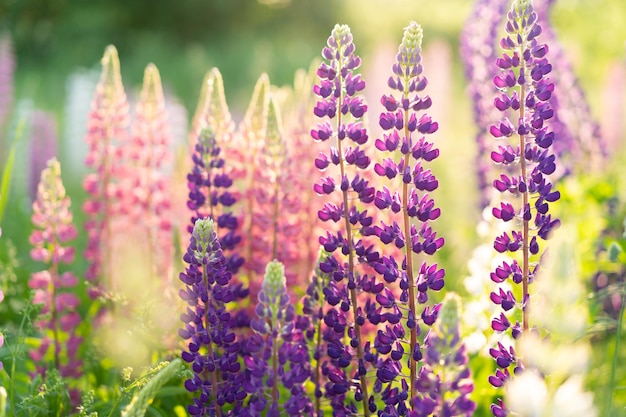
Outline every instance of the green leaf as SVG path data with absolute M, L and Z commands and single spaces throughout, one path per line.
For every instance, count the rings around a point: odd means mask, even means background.
M 21 119 L 16 130 L 15 137 L 2 173 L 2 179 L 0 185 L 0 225 L 1 225 L 9 194 L 9 189 L 15 158 L 17 144 L 21 137 L 24 125 L 24 119 Z
M 622 252 L 622 248 L 621 247 L 617 242 L 613 241 L 609 246 L 608 251 L 608 255 L 610 262 L 617 262 L 620 254 Z
M 131 402 L 128 406 L 122 413 L 122 417 L 143 417 L 151 403 L 164 385 L 178 372 L 181 365 L 181 360 L 178 358 L 171 362 L 151 379 L 133 398 Z

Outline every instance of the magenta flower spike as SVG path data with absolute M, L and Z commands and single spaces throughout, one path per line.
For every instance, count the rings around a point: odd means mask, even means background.
M 530 0 L 515 0 L 508 14 L 505 27 L 506 35 L 499 44 L 505 52 L 495 61 L 501 71 L 493 80 L 500 92 L 494 101 L 494 105 L 503 113 L 503 118 L 489 129 L 498 144 L 498 150 L 491 153 L 491 158 L 504 172 L 494 183 L 494 187 L 502 196 L 502 201 L 492 209 L 493 216 L 510 225 L 510 230 L 495 238 L 494 249 L 500 253 L 510 253 L 514 262 L 505 262 L 490 276 L 495 283 L 521 287 L 520 295 L 499 286 L 491 295 L 492 302 L 502 308 L 502 312 L 492 319 L 492 328 L 498 333 L 508 333 L 515 339 L 530 331 L 529 314 L 530 295 L 529 286 L 533 281 L 539 264 L 541 252 L 541 242 L 547 240 L 560 223 L 549 214 L 549 205 L 560 198 L 560 193 L 554 190 L 549 178 L 556 170 L 555 156 L 551 151 L 553 142 L 558 140 L 548 122 L 554 115 L 551 102 L 554 85 L 548 77 L 552 67 L 547 58 L 548 46 L 537 41 L 542 29 Z M 516 357 L 514 347 L 500 343 L 497 348 L 492 348 L 490 352 L 499 368 L 489 380 L 494 387 L 502 387 L 512 374 L 522 371 L 525 365 Z M 500 416 L 506 415 L 506 407 L 499 403 L 492 406 L 493 415 Z M 513 315 L 521 310 L 521 321 L 515 320 Z
M 78 284 L 78 280 L 71 271 L 62 272 L 62 266 L 74 262 L 74 247 L 68 246 L 68 242 L 76 238 L 77 232 L 72 222 L 72 213 L 70 209 L 70 200 L 61 181 L 61 170 L 59 162 L 54 158 L 49 160 L 46 168 L 42 171 L 36 200 L 33 204 L 32 220 L 34 229 L 29 239 L 32 245 L 31 256 L 34 261 L 46 264 L 46 269 L 32 274 L 28 285 L 36 291 L 33 302 L 43 304 L 42 315 L 35 324 L 42 333 L 42 343 L 37 349 L 30 352 L 30 357 L 35 361 L 37 373 L 43 376 L 51 365 L 59 371 L 62 377 L 77 378 L 82 375 L 82 362 L 78 355 L 78 349 L 82 341 L 76 330 L 82 319 L 77 311 L 80 300 L 71 290 Z M 45 359 L 49 354 L 52 358 L 53 364 L 47 363 Z
M 170 186 L 166 171 L 172 159 L 170 148 L 170 131 L 159 71 L 153 64 L 149 64 L 145 70 L 141 94 L 135 109 L 135 117 L 131 126 L 131 138 L 124 150 L 126 160 L 130 168 L 127 175 L 123 178 L 126 211 L 125 215 L 129 220 L 129 225 L 141 238 L 136 242 L 145 244 L 150 266 L 163 284 L 170 282 L 173 252 L 172 220 L 170 197 Z
M 374 189 L 361 174 L 370 164 L 370 160 L 361 147 L 369 140 L 362 119 L 368 109 L 360 93 L 366 84 L 356 72 L 362 61 L 355 53 L 355 47 L 350 29 L 347 25 L 336 25 L 321 53 L 325 60 L 319 67 L 317 72 L 320 82 L 314 86 L 314 92 L 319 98 L 313 112 L 321 120 L 311 132 L 313 139 L 327 144 L 327 152 L 318 154 L 314 164 L 324 175 L 315 183 L 314 190 L 327 201 L 317 214 L 321 221 L 331 224 L 329 230 L 318 239 L 323 248 L 332 254 L 319 264 L 320 270 L 332 276 L 328 287 L 324 289 L 326 300 L 330 307 L 323 318 L 327 328 L 323 336 L 327 346 L 327 354 L 330 359 L 323 367 L 323 372 L 328 379 L 325 389 L 332 406 L 338 415 L 351 415 L 357 412 L 356 402 L 362 403 L 362 414 L 367 417 L 376 410 L 374 400 L 368 387 L 366 363 L 369 356 L 370 345 L 365 343 L 362 330 L 367 315 L 357 298 L 371 284 L 372 278 L 360 271 L 359 264 L 378 260 L 378 254 L 364 244 L 359 235 L 368 236 L 373 218 L 361 207 L 374 201 Z M 349 391 L 354 392 L 354 401 L 345 402 Z
M 87 134 L 85 139 L 89 148 L 85 164 L 94 171 L 85 177 L 83 185 L 89 196 L 82 207 L 88 219 L 85 223 L 88 239 L 84 255 L 89 264 L 85 277 L 92 285 L 90 295 L 95 298 L 102 292 L 101 284 L 110 284 L 113 229 L 114 216 L 122 210 L 122 198 L 119 183 L 122 173 L 120 164 L 122 157 L 120 146 L 126 143 L 128 139 L 127 127 L 129 122 L 128 105 L 121 78 L 119 58 L 115 46 L 108 46 L 102 60 L 102 74 L 96 90 L 88 120 Z

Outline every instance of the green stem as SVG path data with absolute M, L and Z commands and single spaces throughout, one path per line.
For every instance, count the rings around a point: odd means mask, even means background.
M 621 303 L 617 326 L 614 352 L 613 356 L 608 395 L 606 412 L 606 416 L 610 417 L 612 410 L 613 393 L 615 389 L 616 370 L 618 365 L 618 358 L 620 351 L 620 343 L 623 325 L 623 321 L 626 299 L 626 283 L 625 281 L 622 291 Z M 620 275 L 623 277 L 626 272 L 623 267 Z

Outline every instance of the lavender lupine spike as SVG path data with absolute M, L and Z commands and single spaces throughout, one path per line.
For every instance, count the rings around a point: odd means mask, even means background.
M 31 122 L 30 138 L 29 190 L 30 197 L 34 201 L 36 197 L 38 185 L 41 173 L 46 166 L 48 160 L 57 155 L 58 142 L 57 139 L 57 126 L 56 121 L 53 115 L 47 112 L 39 110 L 34 110 L 30 115 Z
M 120 211 L 118 185 L 121 176 L 119 162 L 121 154 L 119 148 L 127 141 L 129 118 L 128 104 L 121 78 L 119 56 L 113 45 L 108 46 L 102 59 L 102 71 L 91 106 L 91 112 L 88 119 L 88 129 L 85 139 L 89 148 L 85 163 L 87 167 L 92 168 L 95 172 L 89 174 L 84 178 L 83 186 L 89 195 L 83 206 L 88 219 L 84 226 L 87 231 L 88 239 L 84 255 L 89 264 L 84 277 L 92 284 L 90 295 L 95 299 L 102 291 L 101 284 L 111 284 L 111 249 L 113 237 L 113 222 L 114 214 Z
M 77 237 L 77 231 L 73 224 L 70 200 L 61 181 L 61 167 L 55 157 L 48 161 L 47 167 L 42 171 L 36 199 L 33 204 L 33 212 L 32 221 L 35 228 L 31 234 L 30 241 L 33 246 L 31 253 L 32 259 L 46 264 L 47 269 L 32 274 L 28 285 L 36 291 L 33 302 L 43 304 L 42 317 L 35 323 L 42 333 L 42 343 L 39 348 L 30 352 L 30 356 L 36 363 L 37 372 L 44 377 L 48 367 L 45 359 L 50 351 L 54 368 L 58 370 L 62 377 L 77 378 L 82 375 L 82 362 L 78 356 L 78 349 L 82 341 L 76 330 L 81 321 L 78 309 L 80 301 L 76 295 L 69 291 L 78 284 L 78 279 L 70 272 L 61 272 L 62 264 L 69 264 L 73 262 L 75 253 L 74 248 L 66 244 Z M 71 393 L 74 400 L 79 400 L 78 391 Z
M 501 24 L 507 1 L 499 0 L 476 0 L 471 13 L 464 26 L 460 39 L 460 55 L 465 68 L 465 74 L 468 81 L 468 93 L 472 101 L 474 121 L 478 131 L 476 135 L 477 151 L 475 159 L 478 187 L 480 194 L 479 207 L 481 211 L 490 205 L 493 195 L 493 190 L 490 184 L 490 179 L 493 175 L 492 165 L 486 156 L 491 148 L 489 133 L 489 128 L 493 120 L 499 118 L 499 111 L 493 107 L 493 96 L 496 91 L 492 83 L 492 78 L 498 73 L 498 69 L 494 62 L 497 57 L 496 43 L 498 30 Z
M 549 21 L 549 13 L 556 0 L 535 0 L 534 6 L 538 16 L 539 22 L 542 26 L 542 40 L 550 46 L 551 61 L 554 67 L 554 76 L 555 92 L 552 99 L 555 112 L 554 120 L 551 125 L 556 135 L 560 140 L 556 141 L 554 151 L 559 157 L 566 156 L 568 168 L 585 171 L 602 169 L 607 156 L 607 146 L 598 122 L 594 119 L 584 92 L 574 71 L 571 62 L 558 39 L 552 26 Z M 576 166 L 577 162 L 583 165 Z
M 491 295 L 491 300 L 505 311 L 492 319 L 492 328 L 497 332 L 510 332 L 514 339 L 529 331 L 529 284 L 533 281 L 538 265 L 541 250 L 539 239 L 546 240 L 560 223 L 549 214 L 549 204 L 560 198 L 560 193 L 554 189 L 548 177 L 556 170 L 555 157 L 551 152 L 552 143 L 557 139 L 546 122 L 552 118 L 553 112 L 550 102 L 554 85 L 547 76 L 552 68 L 546 57 L 548 50 L 547 45 L 537 42 L 542 28 L 537 22 L 537 16 L 530 0 L 516 0 L 512 5 L 505 28 L 507 34 L 499 44 L 506 51 L 496 62 L 502 73 L 494 78 L 494 83 L 501 92 L 494 101 L 495 106 L 506 115 L 503 119 L 491 127 L 490 132 L 500 144 L 497 151 L 492 152 L 491 157 L 496 164 L 501 165 L 504 171 L 494 182 L 494 186 L 503 196 L 503 201 L 491 210 L 494 217 L 505 222 L 521 223 L 522 230 L 507 231 L 495 239 L 494 248 L 499 253 L 516 253 L 520 255 L 511 262 L 505 262 L 491 274 L 492 280 L 499 285 L 510 279 L 513 284 L 522 285 L 521 296 L 517 296 L 511 291 L 499 286 Z M 523 369 L 523 363 L 516 357 L 514 347 L 500 343 L 489 351 L 499 368 L 489 381 L 496 387 L 501 387 L 510 377 L 509 367 L 514 366 L 516 371 Z M 501 403 L 492 405 L 492 412 L 497 417 L 507 415 L 506 407 Z M 520 309 L 522 313 L 522 321 L 512 322 L 504 312 L 511 314 Z M 520 205 L 513 205 L 520 196 L 522 201 Z M 509 143 L 513 138 L 517 144 Z
M 234 415 L 225 411 L 224 407 L 225 403 L 232 404 L 236 407 L 247 397 L 243 387 L 243 374 L 238 360 L 239 342 L 232 329 L 234 321 L 226 306 L 236 298 L 229 285 L 232 274 L 227 270 L 226 262 L 216 232 L 215 224 L 212 219 L 202 218 L 195 222 L 188 248 L 183 258 L 188 265 L 184 273 L 180 273 L 180 279 L 186 286 L 180 290 L 180 297 L 188 304 L 186 312 L 180 315 L 185 327 L 179 330 L 179 335 L 185 340 L 189 340 L 187 347 L 182 351 L 182 358 L 186 363 L 191 363 L 194 376 L 183 383 L 189 392 L 199 392 L 187 409 L 190 415 L 201 416 L 209 415 L 214 416 Z
M 409 333 L 409 340 L 403 340 L 404 331 L 399 330 L 400 324 L 390 331 L 379 332 L 374 344 L 382 354 L 391 353 L 377 373 L 379 380 L 386 386 L 386 392 L 392 392 L 405 360 L 409 364 L 408 397 L 401 399 L 394 395 L 387 395 L 385 412 L 407 413 L 407 399 L 411 415 L 419 410 L 415 408 L 418 391 L 417 363 L 422 357 L 418 336 L 420 332 L 419 316 L 425 324 L 432 324 L 440 306 L 419 312 L 416 305 L 427 303 L 429 290 L 439 291 L 443 286 L 445 271 L 423 260 L 420 266 L 415 265 L 418 255 L 422 259 L 428 255 L 432 255 L 443 246 L 444 240 L 431 229 L 430 222 L 439 218 L 440 210 L 428 194 L 438 187 L 438 180 L 424 165 L 438 157 L 439 151 L 425 136 L 436 132 L 438 125 L 426 114 L 418 114 L 430 107 L 432 102 L 429 96 L 419 95 L 427 85 L 427 80 L 422 74 L 421 56 L 422 28 L 415 22 L 410 22 L 404 33 L 388 83 L 397 94 L 384 95 L 380 101 L 386 109 L 380 115 L 379 124 L 385 132 L 382 139 L 376 139 L 376 148 L 392 155 L 374 166 L 375 172 L 382 177 L 387 177 L 393 185 L 390 189 L 386 187 L 376 192 L 374 203 L 380 210 L 388 210 L 401 218 L 400 223 L 394 221 L 389 225 L 383 223 L 374 227 L 374 231 L 384 245 L 393 245 L 404 253 L 400 269 L 393 256 L 382 256 L 382 262 L 375 267 L 387 283 L 398 282 L 399 300 L 389 288 L 377 296 L 377 300 L 383 309 L 391 314 L 401 306 L 406 312 L 406 327 Z M 409 351 L 404 354 L 405 346 Z
M 311 374 L 309 355 L 303 332 L 302 322 L 296 317 L 295 310 L 288 293 L 284 266 L 280 262 L 273 260 L 267 264 L 261 290 L 258 296 L 258 303 L 255 310 L 257 315 L 256 319 L 251 320 L 251 327 L 256 333 L 247 340 L 247 354 L 244 358 L 247 378 L 245 386 L 251 397 L 247 410 L 240 414 L 243 417 L 259 416 L 267 409 L 266 417 L 277 417 L 281 415 L 281 410 L 292 416 L 311 416 L 312 406 L 304 388 L 304 384 Z M 280 398 L 279 385 L 291 390 L 288 398 Z
M 452 416 L 463 416 L 468 417 L 474 414 L 476 405 L 469 397 L 474 388 L 468 365 L 468 357 L 465 346 L 461 338 L 459 328 L 461 305 L 461 298 L 454 293 L 448 293 L 442 303 L 442 307 L 436 322 L 434 323 L 425 340 L 424 366 L 420 369 L 418 380 L 421 394 L 416 403 L 417 415 Z
M 5 124 L 8 119 L 13 104 L 14 94 L 14 83 L 15 59 L 12 42 L 11 38 L 9 34 L 2 34 L 0 37 L 0 132 L 4 128 Z
M 354 399 L 362 404 L 362 414 L 367 417 L 375 408 L 374 397 L 370 395 L 367 381 L 366 357 L 369 347 L 364 342 L 361 329 L 365 322 L 365 314 L 356 297 L 370 281 L 369 277 L 358 272 L 358 262 L 364 260 L 377 261 L 378 254 L 365 247 L 364 242 L 355 236 L 358 231 L 365 235 L 372 221 L 366 210 L 361 210 L 356 203 L 371 203 L 374 198 L 374 189 L 358 172 L 366 169 L 370 164 L 370 160 L 361 147 L 369 139 L 361 120 L 368 109 L 359 93 L 366 86 L 360 75 L 353 73 L 361 64 L 360 58 L 354 53 L 355 47 L 350 29 L 347 25 L 335 25 L 322 54 L 326 61 L 321 64 L 317 72 L 321 82 L 314 86 L 314 92 L 320 98 L 314 109 L 314 114 L 323 120 L 310 133 L 316 141 L 329 141 L 329 153 L 320 153 L 314 162 L 317 168 L 327 173 L 314 186 L 315 191 L 329 200 L 317 214 L 323 222 L 344 223 L 339 232 L 329 231 L 319 239 L 325 249 L 334 254 L 319 265 L 320 269 L 334 277 L 325 290 L 330 307 L 324 318 L 327 327 L 324 336 L 330 361 L 322 370 L 330 381 L 326 385 L 326 394 L 338 415 L 356 414 L 356 405 L 352 402 L 345 404 L 346 392 L 354 389 Z M 351 364 L 356 368 L 353 375 L 348 376 Z M 350 346 L 344 345 L 346 332 L 350 341 Z

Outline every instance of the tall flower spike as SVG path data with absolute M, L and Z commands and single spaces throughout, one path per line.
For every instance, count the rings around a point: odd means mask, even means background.
M 554 67 L 555 99 L 553 105 L 555 113 L 551 126 L 556 136 L 560 138 L 554 145 L 554 151 L 567 167 L 561 171 L 566 172 L 572 169 L 578 172 L 588 172 L 590 169 L 596 171 L 603 168 L 607 155 L 606 141 L 602 134 L 599 124 L 594 119 L 584 92 L 574 71 L 570 60 L 558 39 L 549 18 L 549 14 L 556 0 L 535 0 L 534 6 L 539 18 L 539 23 L 542 27 L 542 37 L 545 43 L 550 46 L 551 61 Z
M 514 339 L 530 330 L 529 316 L 530 284 L 534 279 L 540 257 L 540 242 L 549 238 L 553 229 L 559 226 L 559 219 L 553 219 L 549 213 L 549 204 L 560 198 L 560 193 L 554 190 L 548 176 L 556 170 L 555 157 L 551 152 L 552 143 L 557 139 L 546 122 L 552 118 L 553 112 L 550 102 L 554 85 L 547 76 L 552 68 L 547 59 L 548 46 L 537 41 L 542 30 L 531 2 L 527 0 L 515 0 L 507 17 L 505 28 L 507 34 L 499 44 L 506 52 L 495 61 L 502 72 L 493 79 L 500 92 L 493 103 L 504 114 L 504 118 L 490 128 L 490 132 L 500 144 L 497 151 L 492 152 L 491 159 L 503 168 L 504 173 L 494 181 L 494 186 L 503 196 L 503 201 L 491 210 L 494 217 L 503 221 L 522 225 L 520 230 L 506 231 L 495 239 L 494 246 L 496 252 L 518 254 L 513 263 L 503 263 L 492 275 L 492 280 L 500 285 L 491 294 L 491 300 L 504 310 L 492 320 L 492 328 L 497 332 L 509 332 Z M 514 347 L 499 343 L 498 347 L 489 350 L 499 368 L 489 381 L 496 387 L 501 387 L 510 377 L 509 367 L 514 366 L 516 373 L 524 368 L 523 363 L 516 357 Z M 492 412 L 498 417 L 508 414 L 506 408 L 499 403 L 492 405 Z M 517 291 L 508 291 L 506 284 L 523 286 L 517 297 Z M 508 319 L 521 308 L 521 322 Z M 522 202 L 515 204 L 520 196 Z
M 274 258 L 284 264 L 287 276 L 288 287 L 293 289 L 297 284 L 296 268 L 299 258 L 299 237 L 300 227 L 298 215 L 301 206 L 293 180 L 297 168 L 291 159 L 291 155 L 287 153 L 279 107 L 273 95 L 269 100 L 265 125 L 264 144 L 254 170 L 255 185 L 249 192 L 254 199 L 250 228 L 252 238 L 250 242 L 251 254 L 248 268 L 261 277 L 265 264 Z M 250 285 L 250 295 L 254 300 L 259 288 L 259 281 L 251 278 Z
M 444 299 L 439 316 L 429 332 L 425 342 L 426 348 L 424 356 L 425 365 L 420 370 L 418 380 L 422 394 L 416 401 L 417 415 L 425 415 L 426 410 L 434 416 L 463 416 L 468 417 L 473 415 L 476 405 L 469 397 L 473 388 L 465 345 L 461 339 L 459 326 L 461 307 L 461 298 L 454 293 L 448 293 Z
M 14 94 L 14 83 L 15 59 L 12 42 L 10 35 L 5 33 L 0 35 L 0 131 L 2 131 L 8 119 L 13 104 Z
M 399 308 L 406 312 L 405 318 L 409 339 L 404 341 L 404 332 L 387 331 L 378 335 L 376 345 L 383 354 L 393 351 L 377 374 L 381 383 L 391 392 L 398 381 L 388 371 L 402 369 L 407 358 L 409 371 L 408 386 L 408 397 L 400 400 L 395 396 L 387 396 L 385 412 L 406 412 L 408 399 L 412 413 L 417 411 L 413 404 L 418 392 L 417 362 L 422 358 L 418 337 L 420 330 L 419 317 L 424 323 L 432 324 L 440 307 L 436 307 L 431 314 L 429 308 L 419 312 L 416 305 L 427 303 L 429 290 L 439 291 L 443 286 L 445 271 L 427 263 L 424 256 L 432 255 L 443 246 L 444 240 L 432 230 L 430 223 L 438 218 L 441 212 L 429 194 L 437 188 L 438 181 L 426 164 L 438 157 L 439 151 L 425 136 L 437 131 L 439 125 L 426 114 L 418 114 L 431 107 L 431 98 L 421 93 L 427 85 L 427 80 L 422 74 L 421 56 L 422 28 L 415 22 L 411 22 L 404 32 L 388 84 L 395 94 L 385 95 L 380 99 L 385 109 L 380 116 L 379 123 L 384 132 L 383 137 L 376 140 L 376 149 L 392 155 L 375 164 L 374 169 L 379 176 L 388 178 L 391 188 L 386 187 L 376 192 L 374 203 L 381 210 L 387 210 L 401 216 L 400 224 L 395 221 L 388 225 L 383 222 L 372 229 L 383 244 L 393 246 L 402 251 L 403 257 L 400 269 L 392 256 L 383 256 L 381 262 L 375 267 L 388 284 L 397 283 L 397 298 L 393 291 L 387 289 L 376 298 L 384 312 L 391 314 Z M 422 260 L 421 266 L 415 265 L 418 255 Z M 408 346 L 408 355 L 399 354 Z
M 314 190 L 328 200 L 317 216 L 323 221 L 343 224 L 338 232 L 334 226 L 319 240 L 326 250 L 334 254 L 319 265 L 321 270 L 332 275 L 333 279 L 325 290 L 333 295 L 326 298 L 331 307 L 327 312 L 324 320 L 329 328 L 324 334 L 330 362 L 324 370 L 330 380 L 326 388 L 326 393 L 337 413 L 351 414 L 357 411 L 354 403 L 345 404 L 346 391 L 353 390 L 355 400 L 362 403 L 363 414 L 367 417 L 375 410 L 374 398 L 369 393 L 366 364 L 366 347 L 362 335 L 362 327 L 365 323 L 365 315 L 356 297 L 371 279 L 358 271 L 359 260 L 376 260 L 378 256 L 376 252 L 371 253 L 357 236 L 358 231 L 365 235 L 372 220 L 365 210 L 360 209 L 359 203 L 370 204 L 374 198 L 374 189 L 359 173 L 369 167 L 370 160 L 361 147 L 369 138 L 361 120 L 368 110 L 359 91 L 364 90 L 365 84 L 360 75 L 353 72 L 362 64 L 360 58 L 354 53 L 355 47 L 350 29 L 347 25 L 335 25 L 322 54 L 325 60 L 316 71 L 321 82 L 313 87 L 319 99 L 314 109 L 314 115 L 323 120 L 310 132 L 314 140 L 328 143 L 329 153 L 320 153 L 314 164 L 326 174 L 314 186 Z M 349 346 L 344 345 L 346 333 L 351 341 Z
M 31 198 L 34 201 L 36 197 L 38 185 L 41 173 L 46 166 L 48 160 L 57 155 L 58 142 L 56 121 L 53 115 L 47 112 L 36 110 L 30 114 L 30 121 L 31 127 L 30 132 L 29 151 L 30 155 L 29 172 L 29 187 L 28 191 Z
M 81 321 L 78 311 L 80 300 L 71 290 L 78 284 L 78 279 L 70 272 L 61 272 L 62 264 L 72 264 L 75 255 L 74 248 L 66 245 L 78 235 L 72 221 L 72 213 L 70 209 L 70 200 L 61 181 L 61 169 L 58 161 L 54 157 L 48 161 L 47 167 L 42 171 L 36 199 L 33 204 L 33 213 L 32 220 L 34 228 L 29 240 L 33 246 L 31 253 L 32 259 L 45 264 L 47 269 L 32 274 L 28 285 L 36 291 L 33 302 L 43 304 L 42 316 L 35 322 L 42 334 L 42 341 L 40 347 L 30 352 L 31 358 L 35 361 L 37 372 L 44 376 L 49 366 L 45 358 L 52 357 L 52 365 L 65 378 L 79 378 L 82 374 L 82 363 L 78 355 L 78 349 L 82 341 L 76 330 Z M 71 394 L 76 396 L 77 391 Z
M 322 386 L 322 360 L 324 346 L 322 336 L 322 326 L 324 315 L 324 309 L 325 301 L 324 290 L 329 284 L 330 280 L 330 276 L 322 271 L 319 267 L 320 263 L 325 261 L 331 254 L 320 248 L 318 258 L 317 267 L 313 273 L 303 301 L 303 316 L 308 326 L 306 330 L 305 335 L 309 342 L 309 346 L 312 346 L 312 356 L 315 363 L 315 368 L 312 372 L 311 379 L 315 387 L 315 402 L 314 404 L 315 416 L 319 417 L 324 414 L 321 408 Z
M 475 159 L 478 187 L 480 194 L 479 208 L 481 212 L 490 204 L 493 197 L 493 190 L 490 184 L 490 179 L 493 175 L 493 168 L 488 156 L 488 152 L 491 148 L 489 129 L 492 122 L 499 117 L 499 112 L 493 105 L 493 97 L 495 89 L 491 81 L 498 71 L 495 61 L 497 57 L 497 35 L 507 3 L 501 0 L 476 0 L 471 13 L 463 29 L 460 39 L 460 53 L 465 69 L 465 74 L 468 81 L 468 93 L 471 99 L 475 124 L 478 130 L 476 137 L 477 151 Z
M 171 213 L 169 197 L 170 185 L 165 172 L 171 162 L 169 122 L 165 104 L 159 71 L 154 64 L 149 64 L 145 69 L 142 89 L 139 101 L 136 106 L 135 117 L 131 126 L 132 135 L 125 157 L 132 168 L 124 179 L 127 193 L 129 211 L 127 215 L 131 220 L 131 227 L 137 231 L 141 237 L 138 242 L 145 244 L 148 257 L 148 263 L 152 268 L 152 273 L 159 277 L 162 284 L 170 282 L 173 252 Z
M 236 137 L 239 149 L 233 149 L 231 153 L 233 161 L 239 161 L 236 168 L 237 178 L 241 178 L 244 183 L 244 190 L 254 190 L 265 185 L 257 177 L 258 172 L 263 170 L 258 165 L 263 158 L 261 154 L 264 144 L 267 131 L 268 109 L 270 93 L 270 83 L 267 74 L 262 73 L 255 85 L 251 99 L 242 122 L 239 126 Z M 245 258 L 249 260 L 253 259 L 255 235 L 254 217 L 256 210 L 257 199 L 253 192 L 242 195 L 242 203 L 244 207 L 243 226 L 244 233 L 243 240 L 243 251 Z M 250 263 L 244 265 L 251 287 L 257 286 L 260 279 L 256 278 L 257 274 L 262 275 L 265 262 L 256 264 Z
M 121 154 L 119 147 L 127 141 L 129 120 L 128 105 L 121 78 L 119 56 L 114 46 L 108 46 L 102 59 L 102 71 L 92 103 L 92 107 L 88 120 L 87 133 L 85 139 L 89 148 L 85 163 L 87 167 L 92 168 L 95 172 L 89 174 L 84 178 L 83 186 L 89 195 L 83 206 L 87 219 L 84 226 L 87 232 L 87 244 L 84 255 L 89 265 L 84 277 L 93 284 L 89 294 L 93 297 L 97 297 L 101 291 L 100 283 L 111 284 L 111 250 L 113 235 L 113 216 L 121 210 L 118 185 L 121 176 L 121 169 L 119 165 Z
M 223 408 L 226 403 L 237 406 L 245 399 L 246 393 L 243 389 L 243 377 L 238 360 L 239 342 L 232 329 L 233 319 L 225 306 L 236 298 L 229 286 L 231 274 L 226 267 L 226 261 L 216 234 L 214 221 L 206 218 L 196 220 L 187 251 L 182 259 L 189 265 L 184 272 L 179 275 L 185 286 L 180 292 L 180 296 L 187 304 L 186 312 L 180 315 L 185 327 L 179 330 L 179 335 L 185 340 L 190 340 L 182 353 L 182 360 L 191 364 L 194 376 L 183 383 L 189 392 L 199 392 L 187 409 L 192 416 L 216 415 L 220 417 L 226 414 Z
M 258 295 L 258 303 L 256 307 L 257 318 L 251 321 L 251 327 L 256 333 L 246 343 L 248 347 L 244 362 L 246 366 L 246 389 L 252 396 L 249 403 L 247 413 L 243 413 L 242 417 L 258 415 L 267 408 L 267 416 L 280 416 L 282 410 L 292 416 L 311 416 L 312 406 L 303 385 L 309 378 L 311 372 L 308 352 L 303 333 L 295 314 L 294 305 L 290 303 L 284 267 L 280 262 L 273 260 L 267 264 L 261 290 Z M 280 398 L 279 385 L 289 389 L 291 395 L 287 398 Z

